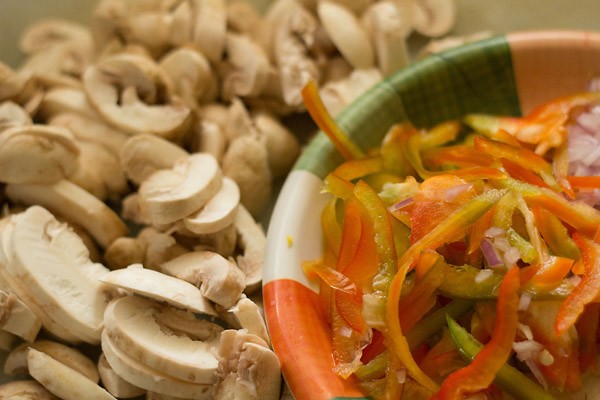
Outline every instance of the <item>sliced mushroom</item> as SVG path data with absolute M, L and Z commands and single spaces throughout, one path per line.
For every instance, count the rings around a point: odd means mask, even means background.
M 192 41 L 193 27 L 193 15 L 192 3 L 189 1 L 182 1 L 175 8 L 172 13 L 171 31 L 169 37 L 170 43 L 177 47 L 185 45 Z
M 173 16 L 161 10 L 152 10 L 137 14 L 129 15 L 123 25 L 123 30 L 126 42 L 138 44 L 142 46 L 154 57 L 158 57 L 164 53 L 169 46 L 170 42 L 173 20 Z
M 246 293 L 251 293 L 260 288 L 266 243 L 266 239 L 263 228 L 259 224 L 255 222 L 251 214 L 243 207 L 239 207 L 234 224 L 238 234 L 240 245 L 244 251 L 243 255 L 237 257 L 237 265 L 243 271 L 246 276 Z
M 222 173 L 216 159 L 208 153 L 197 153 L 175 163 L 172 169 L 158 170 L 147 178 L 139 188 L 140 199 L 144 204 L 153 223 L 160 225 L 169 224 L 179 220 L 191 214 L 202 207 L 218 192 L 222 182 Z
M 135 264 L 123 269 L 115 270 L 110 272 L 100 279 L 101 281 L 108 284 L 113 287 L 124 289 L 143 296 L 160 301 L 164 301 L 176 307 L 188 310 L 192 312 L 211 316 L 215 316 L 216 312 L 213 307 L 202 294 L 198 288 L 189 283 L 165 274 L 145 268 L 141 265 Z
M 347 8 L 357 15 L 362 15 L 369 6 L 376 2 L 374 0 L 332 0 L 332 1 L 341 5 Z
M 27 355 L 30 348 L 45 353 L 58 361 L 75 370 L 95 383 L 99 382 L 99 374 L 96 366 L 89 357 L 85 355 L 78 349 L 56 342 L 48 340 L 38 340 L 32 343 L 24 343 L 13 349 L 7 357 L 4 364 L 4 373 L 8 375 L 19 375 L 28 373 Z
M 220 189 L 200 210 L 188 216 L 183 219 L 184 226 L 190 231 L 197 234 L 207 234 L 216 232 L 225 228 L 233 223 L 238 207 L 240 200 L 240 191 L 237 184 L 231 179 L 224 177 Z
M 455 0 L 417 0 L 415 4 L 414 25 L 414 29 L 421 34 L 431 37 L 438 37 L 446 34 L 451 30 L 455 23 L 456 19 L 456 4 Z
M 371 35 L 378 66 L 383 75 L 387 76 L 399 69 L 405 66 L 409 63 L 409 55 L 406 40 L 412 29 L 413 22 L 408 15 L 403 15 L 397 5 L 391 1 L 380 1 L 372 5 L 368 10 L 363 17 L 363 21 Z
M 5 331 L 13 334 L 29 342 L 34 341 L 42 325 L 40 320 L 31 309 L 16 296 L 3 290 L 0 290 L 0 328 Z
M 235 265 L 228 260 L 217 253 L 206 251 L 197 251 L 184 254 L 161 265 L 161 270 L 168 274 L 188 282 L 199 287 L 203 296 L 225 308 L 231 307 L 238 301 L 245 287 L 245 276 Z
M 150 133 L 170 139 L 174 139 L 187 130 L 191 121 L 190 109 L 179 100 L 169 95 L 170 83 L 164 73 L 154 62 L 143 56 L 123 53 L 106 58 L 94 66 L 87 69 L 83 76 L 83 85 L 90 101 L 100 114 L 110 123 L 126 132 L 134 134 L 141 133 Z
M 12 381 L 0 385 L 0 398 L 10 400 L 59 400 L 59 398 L 55 396 L 35 380 L 20 380 L 18 381 Z
M 236 247 L 237 239 L 237 231 L 234 225 L 227 227 L 220 231 L 214 233 L 202 235 L 195 235 L 197 243 L 194 247 L 194 251 L 212 251 L 221 255 L 224 257 L 229 257 L 233 256 Z
M 0 133 L 8 128 L 17 127 L 27 126 L 32 124 L 32 120 L 30 116 L 22 107 L 15 103 L 11 101 L 5 101 L 0 104 Z
M 219 125 L 214 122 L 206 120 L 198 120 L 194 128 L 193 135 L 191 139 L 192 152 L 204 152 L 212 154 L 220 163 L 226 150 L 227 144 L 227 138 Z
M 126 141 L 122 148 L 120 155 L 121 164 L 128 177 L 135 183 L 139 185 L 153 173 L 158 170 L 172 168 L 178 160 L 185 158 L 189 155 L 185 150 L 174 144 L 164 139 L 148 134 L 141 134 L 132 137 Z
M 90 30 L 85 26 L 69 20 L 63 19 L 44 19 L 28 25 L 21 35 L 19 46 L 20 50 L 25 54 L 30 55 L 52 46 L 66 42 L 76 41 L 80 42 L 85 41 L 91 50 L 92 44 L 92 39 Z
M 218 380 L 215 387 L 215 400 L 223 400 L 233 398 L 237 400 L 249 400 L 254 399 L 275 400 L 279 399 L 281 387 L 281 377 L 280 366 L 277 356 L 268 348 L 263 340 L 254 335 L 248 334 L 243 331 L 227 330 L 221 334 L 221 340 L 219 348 L 219 363 Z
M 174 50 L 166 54 L 161 60 L 159 66 L 170 78 L 174 85 L 175 92 L 186 102 L 187 106 L 193 109 L 197 108 L 199 100 L 205 100 L 211 97 L 210 90 L 214 91 L 215 82 L 216 78 L 213 74 L 209 61 L 203 54 L 191 47 L 183 47 Z
M 102 384 L 110 394 L 120 399 L 123 398 L 132 398 L 144 395 L 146 391 L 124 380 L 113 370 L 103 354 L 101 354 L 98 361 L 97 366 Z
M 5 331 L 1 330 L 0 331 L 0 350 L 7 352 L 11 351 L 17 341 L 17 336 Z M 1 390 L 0 388 L 0 392 L 1 394 Z
M 356 69 L 372 68 L 374 65 L 374 52 L 369 37 L 356 16 L 347 8 L 330 0 L 320 0 L 317 7 L 319 18 L 328 35 L 346 60 Z
M 261 94 L 266 88 L 268 83 L 268 79 L 272 76 L 273 70 L 267 55 L 264 50 L 247 35 L 228 33 L 226 38 L 227 66 L 223 78 L 222 97 L 227 100 L 235 96 L 246 97 L 255 97 Z
M 234 306 L 228 309 L 226 313 L 233 317 L 234 323 L 233 325 L 239 329 L 244 329 L 249 333 L 257 336 L 262 339 L 268 344 L 270 344 L 270 340 L 262 311 L 256 303 L 244 295 L 242 295 Z
M 37 204 L 44 207 L 87 230 L 104 249 L 114 240 L 127 234 L 127 227 L 116 213 L 104 203 L 78 186 L 66 180 L 62 180 L 52 185 L 21 185 L 13 184 L 7 185 L 5 192 L 8 198 L 15 202 L 26 204 Z
M 152 301 L 138 297 L 126 296 L 111 302 L 105 312 L 105 328 L 106 334 L 114 345 L 129 356 L 151 368 L 158 370 L 167 375 L 183 381 L 202 384 L 209 384 L 213 382 L 218 363 L 215 355 L 219 340 L 219 334 L 203 340 L 198 340 L 171 332 L 162 325 L 159 319 L 161 314 Z M 190 314 L 190 320 L 195 318 Z
M 256 128 L 248 110 L 242 101 L 238 98 L 233 98 L 227 110 L 225 120 L 222 126 L 228 141 L 230 142 L 239 137 L 259 133 Z
M 23 213 L 12 217 L 10 223 L 3 229 L 3 248 L 8 261 L 5 266 L 6 273 L 15 281 L 23 282 L 21 287 L 14 289 L 20 297 L 23 289 L 27 296 L 35 297 L 35 302 L 57 322 L 74 335 L 78 340 L 94 344 L 99 342 L 99 336 L 102 329 L 102 316 L 106 305 L 98 275 L 107 271 L 103 266 L 91 263 L 87 249 L 79 237 L 69 229 L 67 225 L 60 223 L 44 207 L 33 206 Z M 45 263 L 39 263 L 42 258 Z
M 7 183 L 53 183 L 70 175 L 77 169 L 79 150 L 71 133 L 63 128 L 40 125 L 17 126 L 4 130 L 0 136 L 0 181 Z
M 227 16 L 227 26 L 229 30 L 232 30 L 238 33 L 244 33 L 252 36 L 256 31 L 261 23 L 262 19 L 259 13 L 251 3 L 243 0 L 235 0 L 231 1 L 228 1 L 226 6 Z
M 166 233 L 160 232 L 153 228 L 149 227 L 143 229 L 140 233 L 138 237 L 146 246 L 145 262 L 144 263 L 145 267 L 155 270 L 160 270 L 160 265 L 181 255 L 187 253 L 189 249 L 178 243 L 174 237 Z
M 269 162 L 271 173 L 273 179 L 281 178 L 287 174 L 296 160 L 300 152 L 300 145 L 296 136 L 272 115 L 265 112 L 260 112 L 252 116 L 257 129 L 265 136 Z
M 64 400 L 79 400 L 83 398 L 93 400 L 117 400 L 97 384 L 75 370 L 56 360 L 50 356 L 34 349 L 30 348 L 28 354 L 28 365 L 31 376 L 43 385 L 46 389 Z
M 49 120 L 52 116 L 63 113 L 72 113 L 94 119 L 98 119 L 99 115 L 88 101 L 85 93 L 81 88 L 63 87 L 55 87 L 45 92 L 39 110 L 39 116 L 45 120 Z
M 147 243 L 139 238 L 122 237 L 116 239 L 109 245 L 104 254 L 105 261 L 109 267 L 112 270 L 125 268 L 132 264 L 144 264 L 147 248 Z
M 225 41 L 227 20 L 225 0 L 193 0 L 193 6 L 194 16 L 193 41 L 210 61 L 214 63 L 220 62 L 222 57 L 225 46 Z
M 197 384 L 177 379 L 169 376 L 136 360 L 117 347 L 114 343 L 108 336 L 105 331 L 102 336 L 102 349 L 107 360 L 113 370 L 121 377 L 132 384 L 150 391 L 156 392 L 172 396 L 201 400 L 208 400 L 212 399 L 212 384 Z
M 8 100 L 12 100 L 16 98 L 23 90 L 25 86 L 27 79 L 25 75 L 16 73 L 13 69 L 4 63 L 0 62 L 0 101 Z
M 225 155 L 222 162 L 223 171 L 224 175 L 234 180 L 239 186 L 241 198 L 241 202 L 253 215 L 258 216 L 266 209 L 272 192 L 272 185 L 271 172 L 269 167 L 268 154 L 266 147 L 266 138 L 256 135 L 246 135 L 237 138 L 231 142 Z

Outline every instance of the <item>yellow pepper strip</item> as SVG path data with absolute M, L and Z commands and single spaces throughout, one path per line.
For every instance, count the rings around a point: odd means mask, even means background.
M 349 140 L 348 136 L 334 120 L 327 110 L 319 95 L 317 86 L 315 82 L 311 80 L 303 87 L 301 94 L 307 110 L 316 124 L 328 137 L 345 159 L 359 159 L 364 157 L 364 153 L 356 144 Z
M 340 177 L 334 173 L 330 173 L 324 180 L 324 185 L 321 191 L 325 193 L 330 193 L 334 196 L 341 199 L 345 200 L 351 197 L 353 193 L 354 185 L 347 180 Z
M 334 170 L 334 173 L 338 176 L 349 181 L 367 176 L 382 171 L 383 167 L 383 160 L 379 157 L 368 157 L 370 158 L 365 158 L 347 161 L 343 163 Z

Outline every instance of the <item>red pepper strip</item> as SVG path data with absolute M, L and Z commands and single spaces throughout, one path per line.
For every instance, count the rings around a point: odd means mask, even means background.
M 584 373 L 590 368 L 594 373 L 597 369 L 597 354 L 598 352 L 597 337 L 599 331 L 600 315 L 600 303 L 594 303 L 586 306 L 583 316 L 577 321 L 576 325 L 579 341 L 579 356 L 580 372 Z
M 383 160 L 379 157 L 371 157 L 367 158 L 346 161 L 336 168 L 333 172 L 338 176 L 343 179 L 350 181 L 370 175 L 381 171 L 383 167 Z
M 469 235 L 468 246 L 466 251 L 467 255 L 473 254 L 479 249 L 485 233 L 487 229 L 491 226 L 492 216 L 493 214 L 491 209 L 490 211 L 486 212 L 482 217 L 473 224 L 471 231 Z
M 475 137 L 473 145 L 475 149 L 483 152 L 497 158 L 505 158 L 513 162 L 523 168 L 534 172 L 539 175 L 552 188 L 559 189 L 553 176 L 553 172 L 552 165 L 542 157 L 524 147 L 517 147 L 496 141 L 487 139 L 482 137 Z
M 550 212 L 538 206 L 535 206 L 530 208 L 534 216 L 535 223 L 542 237 L 554 254 L 574 260 L 579 260 L 581 256 L 581 252 L 571 237 L 570 237 L 567 229 L 560 220 Z
M 575 194 L 571 185 L 568 179 L 569 158 L 568 153 L 568 145 L 566 141 L 557 147 L 554 153 L 553 165 L 554 175 L 558 183 L 562 189 L 565 194 L 571 199 L 575 199 Z
M 345 159 L 359 159 L 364 157 L 364 153 L 356 144 L 351 141 L 348 136 L 335 121 L 328 112 L 319 95 L 318 88 L 315 81 L 311 80 L 301 89 L 301 94 L 306 108 L 313 120 L 317 125 L 328 137 Z
M 452 175 L 460 177 L 468 181 L 480 180 L 485 179 L 506 179 L 506 174 L 496 168 L 484 167 L 478 167 L 476 166 L 453 170 L 443 171 L 444 174 Z
M 513 268 L 508 271 L 503 279 L 499 290 L 496 309 L 496 320 L 490 341 L 480 350 L 469 365 L 455 372 L 448 376 L 432 399 L 463 399 L 463 395 L 486 389 L 493 381 L 497 373 L 509 358 L 519 321 L 518 312 L 519 299 L 518 292 L 520 285 L 519 268 Z
M 600 176 L 567 176 L 567 179 L 573 188 L 578 189 L 589 189 L 600 188 Z
M 399 301 L 403 284 L 407 273 L 418 260 L 420 254 L 427 249 L 435 249 L 468 228 L 497 202 L 507 191 L 490 190 L 470 200 L 462 207 L 451 214 L 416 242 L 406 251 L 398 262 L 398 270 L 391 283 L 386 303 L 386 321 L 390 343 L 390 349 L 399 359 L 412 377 L 419 383 L 432 391 L 437 391 L 437 384 L 422 371 L 413 359 L 409 346 L 398 319 Z
M 537 175 L 530 170 L 522 167 L 506 158 L 500 158 L 501 163 L 503 167 L 512 178 L 532 184 L 536 186 L 551 189 L 549 185 L 545 182 Z
M 440 147 L 423 150 L 422 155 L 422 159 L 425 164 L 430 167 L 440 167 L 450 165 L 454 165 L 458 167 L 489 166 L 494 162 L 493 158 L 486 154 L 475 150 L 471 145 L 455 145 L 454 146 Z
M 331 193 L 335 197 L 345 200 L 352 196 L 354 187 L 352 183 L 347 180 L 340 177 L 334 173 L 330 173 L 325 177 L 324 181 L 324 185 L 322 191 L 327 193 Z
M 595 235 L 600 225 L 600 212 L 592 207 L 579 202 L 571 202 L 567 200 L 559 194 L 551 190 L 541 188 L 522 182 L 511 179 L 496 181 L 498 185 L 516 190 L 522 193 L 529 206 L 539 206 L 544 208 L 569 225 L 586 235 L 591 236 Z
M 573 326 L 584 310 L 585 305 L 589 303 L 594 302 L 600 292 L 600 245 L 588 239 L 577 232 L 572 236 L 581 250 L 585 271 L 580 281 L 562 303 L 555 321 L 554 328 L 557 335 L 560 335 Z
M 529 285 L 544 285 L 559 284 L 566 275 L 570 272 L 574 262 L 574 260 L 564 257 L 550 256 L 547 261 L 540 265 L 536 272 L 530 278 L 527 283 Z

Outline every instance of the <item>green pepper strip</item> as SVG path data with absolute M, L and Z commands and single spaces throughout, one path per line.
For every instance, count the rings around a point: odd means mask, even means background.
M 495 273 L 480 282 L 476 282 L 476 276 L 480 273 L 480 269 L 468 265 L 458 266 L 446 265 L 445 280 L 437 289 L 440 294 L 453 299 L 460 299 L 473 301 L 488 300 L 493 300 L 497 298 L 499 286 L 502 280 L 503 275 Z M 565 299 L 575 286 L 570 280 L 562 280 L 560 284 L 551 290 L 540 288 L 534 285 L 526 288 L 523 292 L 529 294 L 533 300 L 550 300 Z
M 513 367 L 505 363 L 496 374 L 494 381 L 496 385 L 516 398 L 524 400 L 555 400 L 555 398 L 549 394 L 540 386 Z M 470 362 L 484 346 L 480 343 L 453 319 L 449 316 L 447 320 L 452 338 L 461 355 L 465 360 Z
M 520 235 L 512 228 L 508 228 L 506 232 L 509 243 L 518 250 L 521 256 L 522 260 L 528 263 L 532 262 L 538 258 L 538 253 L 531 243 L 529 242 Z

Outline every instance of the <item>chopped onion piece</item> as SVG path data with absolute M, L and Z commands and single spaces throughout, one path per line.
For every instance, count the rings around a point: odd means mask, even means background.
M 532 299 L 530 295 L 528 293 L 524 293 L 520 296 L 519 301 L 518 310 L 520 311 L 524 311 L 528 309 Z
M 401 368 L 396 372 L 398 381 L 400 384 L 404 384 L 406 381 L 406 370 L 405 368 Z
M 504 235 L 505 234 L 505 230 L 501 228 L 492 226 L 485 231 L 484 234 L 485 237 L 492 238 Z
M 490 278 L 493 274 L 493 270 L 489 269 L 481 269 L 477 274 L 474 279 L 475 281 L 475 283 L 480 283 Z
M 497 268 L 505 265 L 504 264 L 501 259 L 495 248 L 492 244 L 488 239 L 483 239 L 481 243 L 480 248 L 490 268 Z
M 540 353 L 538 358 L 540 363 L 541 364 L 545 366 L 549 366 L 553 364 L 554 362 L 554 358 L 550 352 L 546 349 L 543 349 Z
M 452 187 L 444 191 L 444 200 L 447 202 L 454 202 L 459 196 L 472 188 L 473 184 L 471 183 L 465 183 L 467 184 L 463 184 Z
M 399 202 L 389 207 L 388 210 L 391 212 L 399 210 L 409 205 L 414 203 L 414 199 L 412 196 Z

